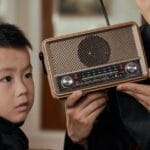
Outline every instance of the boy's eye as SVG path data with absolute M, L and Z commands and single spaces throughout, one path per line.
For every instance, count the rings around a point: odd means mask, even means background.
M 25 76 L 27 79 L 30 78 L 32 78 L 32 73 L 27 73 Z
M 0 81 L 5 82 L 9 82 L 13 79 L 12 78 L 11 76 L 7 76 L 1 79 L 0 80 Z

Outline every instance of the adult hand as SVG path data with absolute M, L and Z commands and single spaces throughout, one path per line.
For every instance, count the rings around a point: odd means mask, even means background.
M 141 13 L 147 22 L 150 24 L 150 0 L 136 0 L 137 5 L 139 8 L 141 12 Z
M 94 123 L 99 114 L 104 110 L 107 98 L 107 93 L 105 92 L 95 92 L 84 95 L 82 91 L 77 91 L 70 95 L 66 101 L 66 113 L 67 131 L 69 136 L 72 140 L 73 142 L 77 143 L 81 143 L 87 138 L 91 131 Z
M 150 85 L 139 84 L 135 83 L 123 83 L 125 84 L 121 84 L 117 86 L 117 90 L 121 91 L 128 94 L 132 96 L 140 103 L 149 111 L 150 111 Z

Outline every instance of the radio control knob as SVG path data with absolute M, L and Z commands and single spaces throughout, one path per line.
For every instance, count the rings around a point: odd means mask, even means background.
M 66 87 L 70 87 L 74 82 L 73 78 L 70 76 L 64 76 L 61 80 L 61 82 L 62 86 Z
M 133 62 L 130 62 L 126 64 L 125 67 L 125 71 L 128 73 L 134 73 L 138 70 L 138 66 L 137 63 Z

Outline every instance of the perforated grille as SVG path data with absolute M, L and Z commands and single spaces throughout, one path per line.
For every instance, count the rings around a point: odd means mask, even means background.
M 55 75 L 62 74 L 70 72 L 74 72 L 79 71 L 84 69 L 88 69 L 87 65 L 86 65 L 80 61 L 80 59 L 78 55 L 78 47 L 81 41 L 90 36 L 97 36 L 103 38 L 108 44 L 111 51 L 111 55 L 109 57 L 107 64 L 121 61 L 131 59 L 138 56 L 135 43 L 132 31 L 132 29 L 129 25 L 129 27 L 123 28 L 114 29 L 110 31 L 100 32 L 101 31 L 94 33 L 89 33 L 85 35 L 74 36 L 59 40 L 52 41 L 47 43 L 48 44 L 47 49 L 47 54 L 49 58 L 49 63 L 53 71 L 52 74 Z M 102 59 L 102 56 L 96 56 L 100 59 Z M 94 67 L 98 66 L 95 63 L 93 67 Z M 85 58 L 86 60 L 86 56 L 85 54 Z
M 108 62 L 110 57 L 111 51 L 108 43 L 102 38 L 98 36 L 91 36 L 93 35 L 89 36 L 80 42 L 79 46 L 78 47 L 78 56 L 81 62 L 82 63 L 86 66 L 89 67 L 103 64 Z

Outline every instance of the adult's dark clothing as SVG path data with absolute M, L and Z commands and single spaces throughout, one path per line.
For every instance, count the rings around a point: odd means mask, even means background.
M 87 139 L 88 150 L 150 150 L 150 112 L 149 112 L 139 103 L 132 97 L 131 96 L 121 92 L 117 92 L 115 88 L 111 88 L 108 93 L 109 99 L 107 106 L 107 107 L 104 111 L 96 120 L 92 130 L 91 133 Z M 146 51 L 146 55 L 149 62 L 150 62 L 149 57 L 150 59 L 150 25 L 146 24 L 141 27 L 141 33 L 144 45 Z M 78 144 L 73 143 L 66 133 L 66 135 L 64 145 L 64 150 L 84 150 L 85 148 Z M 149 80 L 147 80 L 141 83 L 147 84 L 150 84 Z
M 27 138 L 21 129 L 19 128 L 21 124 L 14 124 L 3 118 L 0 118 L 0 150 L 26 150 L 30 149 L 28 147 L 28 140 Z

